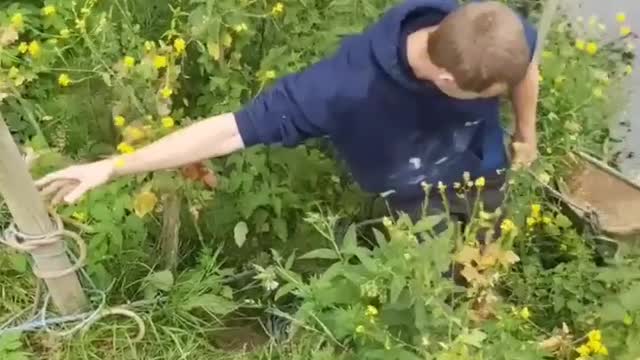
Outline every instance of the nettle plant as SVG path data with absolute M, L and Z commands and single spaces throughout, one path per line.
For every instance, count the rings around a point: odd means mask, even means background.
M 483 211 L 479 204 L 473 220 L 464 230 L 445 215 L 426 215 L 414 224 L 406 214 L 394 221 L 385 217 L 382 230 L 372 229 L 375 246 L 362 246 L 358 240 L 359 225 L 351 225 L 343 236 L 336 235 L 334 229 L 338 218 L 311 214 L 307 219 L 325 238 L 332 247 L 315 250 L 299 257 L 298 261 L 313 259 L 333 262 L 327 270 L 306 280 L 290 270 L 290 264 L 280 264 L 275 271 L 284 283 L 276 293 L 276 299 L 291 294 L 301 301 L 299 309 L 293 316 L 293 325 L 322 333 L 338 345 L 352 349 L 356 358 L 379 359 L 469 358 L 482 353 L 484 347 L 507 341 L 537 353 L 535 346 L 513 339 L 489 338 L 497 320 L 507 318 L 506 324 L 520 321 L 520 327 L 526 328 L 519 310 L 515 311 L 503 304 L 496 290 L 501 278 L 519 259 L 509 248 L 519 229 L 508 218 L 501 222 L 501 234 L 495 242 L 479 244 L 477 239 L 486 234 L 490 239 L 500 212 L 490 214 Z M 437 232 L 434 228 L 443 221 L 448 224 L 445 230 Z

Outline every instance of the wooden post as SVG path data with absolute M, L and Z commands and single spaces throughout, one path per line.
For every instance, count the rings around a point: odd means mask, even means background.
M 44 202 L 36 188 L 28 169 L 1 115 L 0 116 L 0 194 L 5 200 L 11 213 L 18 230 L 24 233 L 32 235 L 43 235 L 55 230 L 55 226 L 50 217 Z M 82 312 L 88 303 L 76 273 L 57 278 L 45 279 L 54 304 L 59 312 L 66 315 Z M 36 266 L 41 272 L 60 271 L 71 267 L 71 263 L 65 252 L 65 245 L 61 242 L 56 242 L 51 245 L 39 247 L 31 253 Z
M 173 190 L 168 195 L 164 206 L 163 215 L 162 231 L 159 239 L 160 247 L 160 260 L 162 268 L 175 272 L 177 266 L 179 254 L 179 234 L 181 225 L 180 216 L 182 205 L 182 194 L 180 190 Z

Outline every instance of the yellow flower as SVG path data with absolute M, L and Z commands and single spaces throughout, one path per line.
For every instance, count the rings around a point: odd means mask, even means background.
M 596 329 L 592 330 L 587 334 L 589 341 L 595 341 L 600 342 L 602 339 L 602 335 L 600 330 Z
M 75 211 L 77 212 L 73 212 L 71 216 L 72 218 L 78 221 L 83 222 L 87 220 L 87 215 L 85 212 L 79 211 Z
M 626 65 L 625 70 L 625 74 L 627 75 L 631 75 L 633 71 L 633 67 L 630 65 Z
M 28 50 L 29 54 L 33 57 L 35 58 L 38 57 L 41 53 L 41 48 L 39 42 L 35 41 L 32 41 L 29 45 Z
M 393 223 L 392 222 L 390 218 L 386 217 L 384 217 L 383 220 L 383 225 L 386 227 L 391 227 Z
M 586 50 L 587 53 L 591 55 L 595 55 L 598 51 L 598 45 L 594 42 L 589 42 L 586 46 L 585 50 Z
M 597 98 L 604 98 L 604 93 L 602 88 L 598 87 L 594 88 L 592 92 L 593 92 L 593 96 Z
M 576 39 L 575 43 L 575 47 L 579 50 L 585 50 L 586 44 L 586 42 L 584 40 L 580 39 Z
M 484 177 L 478 177 L 480 178 L 476 179 L 475 184 L 476 187 L 481 188 L 485 186 L 486 185 L 486 181 Z
M 275 4 L 271 11 L 272 16 L 276 16 L 282 14 L 284 11 L 284 4 L 283 4 L 280 2 L 279 2 Z
M 523 319 L 528 320 L 530 317 L 530 313 L 528 307 L 524 307 L 520 312 L 519 314 Z
M 588 358 L 591 353 L 591 349 L 588 346 L 584 345 L 579 346 L 576 350 L 580 355 L 582 357 Z
M 155 47 L 155 43 L 151 41 L 145 41 L 144 46 L 145 50 L 148 52 L 152 51 Z
M 125 56 L 123 60 L 123 62 L 126 68 L 130 69 L 134 67 L 135 65 L 135 59 L 131 56 Z
M 501 224 L 501 229 L 506 235 L 506 233 L 510 233 L 515 230 L 516 227 L 513 221 L 509 219 L 504 219 Z
M 356 327 L 355 331 L 356 333 L 361 334 L 365 332 L 365 330 L 364 326 L 360 325 Z
M 11 18 L 10 20 L 11 24 L 15 29 L 19 30 L 23 28 L 24 24 L 24 18 L 22 14 L 20 13 L 15 13 Z
M 236 25 L 234 28 L 235 31 L 239 33 L 244 32 L 248 30 L 248 27 L 246 23 L 243 23 Z
M 539 218 L 541 215 L 541 211 L 542 209 L 540 204 L 532 204 L 531 207 L 531 213 L 532 217 L 537 218 Z
M 56 14 L 56 10 L 55 6 L 51 5 L 46 5 L 48 6 L 43 7 L 41 11 L 42 15 L 47 16 L 52 16 Z
M 29 47 L 27 43 L 25 42 L 21 42 L 18 47 L 19 52 L 23 54 L 27 52 L 29 49 Z
M 631 32 L 631 28 L 628 26 L 622 26 L 620 29 L 620 35 L 624 37 L 624 36 L 628 36 Z
M 173 128 L 175 124 L 175 122 L 173 118 L 169 116 L 166 116 L 161 119 L 162 126 L 167 129 Z
M 58 79 L 58 84 L 62 87 L 68 87 L 72 82 L 72 81 L 68 74 L 64 73 L 61 73 Z
M 128 126 L 123 132 L 123 134 L 127 140 L 137 141 L 143 139 L 145 136 L 145 134 L 140 128 L 132 126 Z
M 626 20 L 626 14 L 623 12 L 619 12 L 616 14 L 616 18 L 617 22 L 622 23 L 624 23 Z
M 591 349 L 594 354 L 597 354 L 607 356 L 608 354 L 608 350 L 604 344 L 603 344 L 599 341 L 588 341 L 587 346 Z
M 158 55 L 154 57 L 153 63 L 156 69 L 161 69 L 167 67 L 168 63 L 167 57 L 166 56 Z
M 114 118 L 114 125 L 117 127 L 122 127 L 126 124 L 126 120 L 123 116 L 119 115 Z
M 365 313 L 365 315 L 369 317 L 373 317 L 377 316 L 379 312 L 378 311 L 376 307 L 369 305 L 366 310 Z
M 531 228 L 535 226 L 538 222 L 535 218 L 531 217 L 527 217 L 526 220 L 527 226 Z
M 130 154 L 134 152 L 135 151 L 134 147 L 126 143 L 122 142 L 117 146 L 117 150 L 122 153 L 125 154 Z
M 544 216 L 542 219 L 542 221 L 543 223 L 548 225 L 552 223 L 552 219 L 550 217 Z
M 634 321 L 633 317 L 630 314 L 626 313 L 623 319 L 623 324 L 627 326 L 631 326 L 632 325 Z
M 173 93 L 173 90 L 170 88 L 166 86 L 162 89 L 161 89 L 160 93 L 163 98 L 167 99 L 171 97 Z
M 438 183 L 438 188 L 440 192 L 444 193 L 446 191 L 447 187 L 445 184 L 440 181 Z
M 180 38 L 176 38 L 174 41 L 174 48 L 177 54 L 179 55 L 184 53 L 186 49 L 186 43 L 184 39 Z
M 276 78 L 277 75 L 275 71 L 273 70 L 269 70 L 265 72 L 264 77 L 264 78 L 268 80 L 272 80 Z
M 65 28 L 60 31 L 60 36 L 64 38 L 68 38 L 70 35 L 70 30 Z

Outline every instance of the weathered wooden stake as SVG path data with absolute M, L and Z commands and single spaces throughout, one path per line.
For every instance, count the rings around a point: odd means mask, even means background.
M 168 196 L 165 203 L 163 211 L 163 216 L 162 229 L 159 241 L 160 249 L 160 256 L 161 266 L 165 269 L 173 272 L 176 270 L 179 256 L 179 234 L 181 225 L 180 216 L 182 205 L 182 193 L 178 190 L 173 190 Z
M 55 230 L 55 225 L 51 220 L 44 202 L 36 188 L 28 169 L 1 115 L 0 116 L 0 194 L 5 199 L 14 221 L 19 231 L 32 235 L 43 235 Z M 52 298 L 53 303 L 59 312 L 65 315 L 81 312 L 88 303 L 76 273 L 57 278 L 45 279 L 48 288 Z M 31 252 L 35 264 L 41 272 L 60 271 L 71 267 L 71 263 L 65 252 L 65 245 L 61 242 L 57 242 L 51 245 L 40 247 Z

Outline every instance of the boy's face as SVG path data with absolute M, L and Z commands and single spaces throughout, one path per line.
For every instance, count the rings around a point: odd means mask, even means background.
M 476 92 L 464 90 L 459 87 L 451 74 L 444 72 L 437 76 L 434 83 L 442 92 L 451 97 L 464 100 L 467 100 L 483 98 L 490 98 L 502 95 L 507 92 L 507 85 L 499 83 L 494 84 L 488 88 L 481 92 Z

